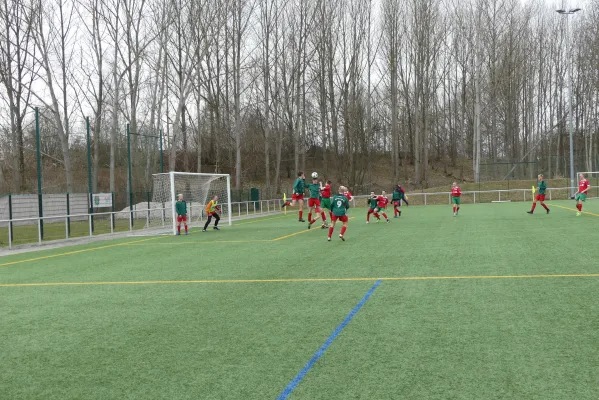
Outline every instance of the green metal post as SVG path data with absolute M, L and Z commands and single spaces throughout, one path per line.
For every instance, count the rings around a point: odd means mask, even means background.
M 89 117 L 86 117 L 86 123 L 87 145 L 87 161 L 88 179 L 89 201 L 89 214 L 93 214 L 93 197 L 92 182 L 91 151 L 91 147 L 90 126 Z M 92 233 L 94 230 L 94 220 L 92 215 L 91 220 L 91 225 Z
M 131 222 L 131 226 L 135 225 L 133 221 L 134 220 L 133 215 L 133 202 L 132 179 L 132 175 L 131 152 L 130 129 L 130 124 L 127 124 L 127 137 L 128 159 L 128 171 L 129 193 L 129 203 Z
M 42 169 L 41 156 L 41 140 L 40 136 L 39 115 L 39 109 L 37 106 L 35 109 L 35 118 L 36 140 L 36 150 L 37 166 L 38 200 L 38 209 L 40 221 L 40 234 L 42 240 L 44 236 L 43 214 L 42 191 L 42 174 L 41 167 Z
M 162 128 L 160 128 L 159 133 L 159 138 L 160 144 L 159 142 L 160 148 L 160 163 L 161 173 L 164 173 L 164 167 L 163 148 L 163 135 Z

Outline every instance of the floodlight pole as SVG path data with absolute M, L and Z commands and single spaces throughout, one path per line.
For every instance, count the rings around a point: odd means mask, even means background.
M 572 63 L 572 46 L 570 46 L 570 33 L 569 20 L 568 16 L 580 11 L 580 8 L 566 10 L 560 9 L 555 11 L 566 17 L 566 45 L 568 48 L 568 53 L 567 58 L 568 62 L 568 66 L 567 70 L 568 76 L 569 108 L 569 142 L 570 150 L 569 154 L 570 160 L 570 197 L 573 198 L 575 183 L 574 168 L 573 129 L 574 131 L 573 122 L 573 85 L 572 78 L 573 80 Z

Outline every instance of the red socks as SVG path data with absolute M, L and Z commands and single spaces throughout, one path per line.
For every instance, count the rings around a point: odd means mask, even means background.
M 329 229 L 328 237 L 330 238 L 332 236 L 334 229 L 334 228 L 332 225 Z
M 399 211 L 398 207 L 394 207 L 394 216 L 395 216 L 399 215 Z
M 188 233 L 188 227 L 189 226 L 185 225 L 185 232 Z
M 579 211 L 581 212 L 582 210 L 582 204 L 577 204 L 576 206 Z
M 326 218 L 326 214 L 323 212 L 321 212 L 321 216 L 323 223 L 326 223 L 327 219 Z
M 341 234 L 342 237 L 345 233 L 347 228 L 347 226 L 342 226 L 340 234 Z
M 331 211 L 329 211 L 329 215 L 332 222 L 333 219 L 333 215 Z
M 301 220 L 303 216 L 303 211 L 299 211 L 299 219 Z
M 387 220 L 388 220 L 388 215 L 387 217 L 386 213 L 382 213 L 383 217 Z
M 312 214 L 310 211 L 308 214 L 308 220 L 311 224 L 312 222 Z
M 380 215 L 378 213 L 374 213 L 374 216 L 378 219 L 380 219 Z
M 534 211 L 536 207 L 536 203 L 533 203 L 532 206 L 531 211 Z
M 541 203 L 541 204 L 545 210 L 549 210 L 547 206 L 543 203 Z
M 181 226 L 179 225 L 177 226 L 178 232 L 179 234 L 181 231 Z
M 456 211 L 456 207 L 454 204 L 453 209 L 454 214 Z

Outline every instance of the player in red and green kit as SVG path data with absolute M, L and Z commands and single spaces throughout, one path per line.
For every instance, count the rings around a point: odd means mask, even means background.
M 386 207 L 389 202 L 389 200 L 386 196 L 386 192 L 384 191 L 383 190 L 381 195 L 377 197 L 377 206 L 374 213 L 375 217 L 380 220 L 379 212 L 381 213 L 384 218 L 385 218 L 387 223 L 390 223 L 390 221 L 386 213 L 385 214 Z
M 332 209 L 331 202 L 331 185 L 332 183 L 329 179 L 324 187 L 321 184 L 321 198 L 322 196 L 321 204 L 321 208 L 324 210 L 325 209 L 329 210 L 329 215 L 332 221 L 332 217 L 333 215 L 331 209 Z
M 349 201 L 346 195 L 344 195 L 344 191 L 348 189 L 341 186 L 337 194 L 331 199 L 333 217 L 332 218 L 332 224 L 328 232 L 328 241 L 330 241 L 337 221 L 341 221 L 343 224 L 339 237 L 343 241 L 345 241 L 344 235 L 347 229 L 348 220 L 347 211 L 349 209 L 350 205 Z
M 401 210 L 399 208 L 401 205 L 402 200 L 406 202 L 407 205 L 407 203 L 405 194 L 405 190 L 403 189 L 401 185 L 396 185 L 394 189 L 394 191 L 392 195 L 392 201 L 394 208 L 394 218 L 398 218 L 401 214 Z
M 539 201 L 544 209 L 545 209 L 547 214 L 549 214 L 550 210 L 544 203 L 545 199 L 545 195 L 547 187 L 547 185 L 542 174 L 538 174 L 538 180 L 537 193 L 533 202 L 531 210 L 526 213 L 533 214 L 536 207 L 537 201 Z
M 298 201 L 299 205 L 299 222 L 306 222 L 303 219 L 304 193 L 305 195 L 305 175 L 301 170 L 298 174 L 298 178 L 294 182 L 292 198 L 291 202 L 288 201 L 283 204 L 283 208 L 291 206 L 294 207 Z
M 182 194 L 178 194 L 177 202 L 176 202 L 175 206 L 177 217 L 177 231 L 176 235 L 181 235 L 181 224 L 183 221 L 185 229 L 185 234 L 188 235 L 187 214 L 187 207 Z
M 461 199 L 461 194 L 462 194 L 461 190 L 455 181 L 452 185 L 451 195 L 453 207 L 453 216 L 457 216 L 460 209 Z
M 575 195 L 575 199 L 577 203 L 576 207 L 578 210 L 576 215 L 579 216 L 582 214 L 582 210 L 583 202 L 586 201 L 587 195 L 590 188 L 590 185 L 584 174 L 579 174 L 579 189 Z
M 366 223 L 369 224 L 371 214 L 374 214 L 377 207 L 378 201 L 377 197 L 374 191 L 373 190 L 370 194 L 370 198 L 368 200 L 368 206 L 369 208 L 367 214 L 367 219 Z M 376 218 L 380 220 L 380 216 Z
M 308 214 L 308 218 L 309 222 L 308 229 L 316 222 L 316 219 L 312 219 L 312 210 L 314 210 L 316 214 L 320 214 L 323 222 L 322 227 L 323 229 L 327 227 L 327 219 L 325 213 L 321 210 L 320 196 L 321 184 L 317 177 L 312 179 L 312 183 L 307 185 L 310 195 L 308 203 L 309 209 Z

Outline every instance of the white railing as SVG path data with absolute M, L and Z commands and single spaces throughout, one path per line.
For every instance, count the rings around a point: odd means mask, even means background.
M 466 191 L 462 192 L 462 202 L 467 204 L 486 203 L 497 203 L 517 201 L 532 201 L 533 196 L 532 189 L 508 189 L 477 191 Z M 451 192 L 435 192 L 407 193 L 409 205 L 451 204 Z M 546 195 L 548 201 L 555 199 L 568 199 L 572 188 L 566 187 L 564 188 L 547 188 Z M 356 199 L 368 199 L 368 195 L 355 196 Z
M 31 227 L 33 225 L 37 225 L 37 244 L 41 245 L 43 241 L 42 229 L 49 223 L 60 223 L 65 225 L 64 240 L 75 239 L 69 232 L 71 224 L 70 220 L 75 218 L 86 219 L 89 233 L 85 236 L 79 235 L 75 238 L 101 236 L 134 231 L 134 223 L 144 219 L 134 217 L 140 214 L 145 217 L 145 227 L 156 228 L 169 228 L 172 221 L 168 218 L 171 208 L 160 207 L 144 209 L 135 208 L 131 211 L 100 212 L 91 214 L 83 213 L 64 215 L 55 215 L 39 217 L 4 219 L 0 221 L 0 226 L 8 226 L 8 248 L 12 249 L 14 245 L 13 238 L 16 224 L 21 229 L 23 225 Z M 231 217 L 236 220 L 262 216 L 282 211 L 280 198 L 271 200 L 263 200 L 231 203 Z M 110 233 L 94 234 L 94 222 L 99 221 L 98 217 L 108 218 L 110 222 Z M 128 229 L 116 233 L 116 221 L 124 221 L 128 221 Z M 152 226 L 152 213 L 164 214 L 167 218 L 161 218 L 157 226 Z M 204 207 L 200 206 L 200 212 L 190 209 L 190 216 L 194 214 L 198 215 L 196 222 L 206 218 L 203 213 Z M 63 240 L 53 236 L 52 240 Z
M 32 225 L 37 225 L 37 243 L 42 245 L 42 221 L 58 221 L 65 224 L 65 240 L 72 239 L 69 233 L 69 220 L 73 218 L 86 218 L 89 229 L 89 237 L 121 233 L 116 231 L 116 220 L 123 221 L 128 219 L 128 229 L 123 232 L 134 231 L 134 222 L 144 218 L 135 218 L 134 215 L 145 215 L 146 227 L 155 228 L 160 228 L 160 226 L 150 226 L 152 221 L 151 214 L 157 212 L 166 214 L 167 218 L 160 218 L 162 227 L 168 228 L 172 222 L 168 217 L 170 209 L 160 207 L 143 209 L 135 208 L 131 210 L 96 213 L 91 214 L 85 213 L 26 218 L 8 219 L 0 220 L 0 226 L 8 225 L 8 248 L 12 249 L 13 245 L 14 223 L 28 223 Z M 519 201 L 530 201 L 533 197 L 531 189 L 510 189 L 508 190 L 467 191 L 462 192 L 462 203 L 467 204 Z M 233 202 L 229 211 L 234 219 L 250 218 L 280 212 L 282 203 L 281 199 L 266 200 L 239 202 Z M 410 205 L 451 204 L 451 192 L 423 193 L 407 193 Z M 93 226 L 95 218 L 105 216 L 110 220 L 110 233 L 94 234 Z M 548 188 L 546 194 L 549 201 L 555 199 L 568 199 L 571 188 Z M 199 213 L 194 214 L 195 206 L 190 211 L 190 216 L 198 215 L 196 222 L 203 219 L 203 207 L 197 206 L 201 208 Z M 356 201 L 368 199 L 368 195 L 354 196 L 354 206 L 362 206 Z

